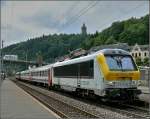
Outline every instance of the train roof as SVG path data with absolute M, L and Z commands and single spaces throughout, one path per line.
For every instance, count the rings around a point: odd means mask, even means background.
M 100 50 L 92 54 L 86 55 L 88 56 L 84 56 L 77 58 L 73 59 L 64 61 L 62 62 L 58 62 L 54 63 L 53 67 L 57 67 L 58 66 L 72 64 L 77 63 L 84 62 L 94 59 L 98 54 L 102 54 L 106 55 L 117 54 L 115 55 L 119 54 L 126 55 L 130 55 L 128 52 L 121 49 L 102 49 L 104 50 Z
M 110 54 L 108 55 L 114 54 L 118 54 L 129 55 L 131 54 L 126 51 L 121 49 L 102 49 L 104 50 L 100 50 L 94 53 L 90 54 L 86 56 L 84 56 L 77 58 L 64 61 L 60 62 L 56 62 L 56 63 L 43 66 L 31 69 L 24 71 L 20 72 L 23 73 L 28 72 L 32 71 L 30 72 L 41 71 L 46 70 L 52 67 L 56 67 L 59 66 L 72 64 L 76 63 L 85 62 L 93 59 L 99 54 L 103 54 L 105 55 Z
M 20 73 L 24 73 L 33 72 L 46 70 L 50 68 L 51 66 L 52 68 L 52 64 L 48 64 L 50 65 L 40 66 L 42 67 L 33 68 L 26 70 L 20 72 Z
M 47 65 L 35 68 L 29 70 L 32 72 L 39 71 L 41 71 L 46 70 L 52 67 L 53 64 L 48 64 L 50 65 Z
M 106 55 L 109 54 L 119 54 L 126 55 L 130 55 L 130 53 L 124 50 L 120 49 L 105 49 L 101 50 L 95 53 L 99 53 L 100 52 Z
M 77 58 L 64 61 L 60 62 L 58 62 L 54 63 L 53 67 L 55 67 L 63 65 L 67 65 L 81 62 L 85 62 L 93 59 L 95 55 L 91 54 L 93 55 L 89 55 Z

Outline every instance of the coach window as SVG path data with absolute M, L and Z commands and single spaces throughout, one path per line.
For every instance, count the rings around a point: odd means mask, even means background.
M 45 72 L 47 71 L 43 71 L 43 76 L 45 76 Z
M 42 76 L 44 76 L 44 71 L 42 71 Z
M 43 71 L 41 71 L 41 75 L 39 76 L 43 76 Z
M 40 76 L 42 76 L 42 71 L 40 71 Z
M 44 76 L 47 76 L 47 71 L 45 71 Z
M 45 72 L 47 71 L 43 71 L 42 77 L 43 76 L 45 76 Z
M 46 71 L 43 71 L 43 76 L 46 76 Z

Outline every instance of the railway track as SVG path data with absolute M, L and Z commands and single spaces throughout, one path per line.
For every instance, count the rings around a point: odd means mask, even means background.
M 115 112 L 119 113 L 123 115 L 125 115 L 130 118 L 139 119 L 150 119 L 149 111 L 148 108 L 144 108 L 139 106 L 132 105 L 120 103 L 121 104 L 116 104 L 116 103 L 112 105 L 112 102 L 111 104 L 109 103 L 105 103 L 101 101 L 93 100 L 92 101 L 88 99 L 86 99 L 76 98 L 76 99 L 87 103 L 93 105 L 97 106 L 101 108 L 101 107 L 107 109 L 108 109 Z
M 111 107 L 113 106 L 104 105 L 100 105 L 100 106 L 111 110 L 122 114 L 122 115 L 126 115 L 131 118 L 138 119 L 150 119 L 150 116 L 147 109 L 145 112 L 145 110 L 138 108 L 128 105 L 126 105 L 118 104 L 117 106 Z M 118 106 L 120 105 L 120 107 Z
M 93 113 L 89 112 L 85 110 L 80 109 L 79 106 L 74 106 L 68 105 L 68 104 L 64 102 L 60 102 L 60 100 L 52 99 L 54 98 L 50 97 L 40 92 L 33 90 L 37 93 L 38 97 L 36 97 L 32 94 L 31 93 L 31 91 L 26 91 L 29 93 L 36 98 L 41 98 L 37 100 L 39 100 L 43 103 L 44 102 L 40 100 L 42 99 L 46 100 L 45 105 L 51 109 L 52 110 L 59 115 L 64 118 L 80 118 L 99 118 L 101 119 L 106 117 L 104 116 L 96 115 Z M 85 99 L 79 98 L 74 97 L 67 94 L 63 94 L 59 92 L 55 91 L 51 91 L 58 94 L 59 95 L 65 95 L 66 97 L 70 97 L 76 100 L 78 100 L 82 102 L 86 103 L 92 106 L 94 105 L 95 106 L 98 108 L 102 108 L 116 112 L 127 117 L 129 118 L 127 119 L 150 119 L 150 117 L 148 113 L 148 110 L 142 108 L 137 106 L 133 106 L 125 104 L 121 104 L 113 105 L 107 103 L 103 103 L 99 101 L 93 101 Z M 25 90 L 28 90 L 33 86 L 31 84 L 27 84 L 22 82 L 19 82 L 19 86 Z M 51 102 L 53 102 L 53 104 L 52 106 L 48 103 Z M 60 105 L 62 105 L 61 108 L 63 108 L 64 109 L 59 109 L 60 107 Z M 43 89 L 46 90 L 43 87 L 38 87 Z M 40 95 L 44 95 L 44 97 L 38 95 L 41 93 Z M 21 87 L 23 86 L 21 85 L 27 85 L 25 86 Z M 29 88 L 29 89 L 25 89 L 25 88 Z M 46 99 L 43 98 L 45 97 Z M 63 106 L 66 105 L 68 106 Z M 47 100 L 48 99 L 50 100 Z M 72 109 L 69 109 L 70 108 Z
M 93 104 L 99 107 L 100 107 L 114 111 L 123 115 L 125 115 L 130 118 L 139 119 L 150 119 L 149 111 L 147 107 L 147 109 L 145 108 L 133 105 L 118 103 L 116 104 L 115 102 L 114 104 L 112 103 L 103 102 L 99 101 L 95 101 L 93 102 L 85 100 L 88 102 L 93 105 Z
M 95 118 L 104 119 L 100 117 L 98 117 L 98 116 L 86 111 L 74 106 L 68 104 L 64 102 L 54 98 L 42 93 L 42 92 L 35 90 L 32 88 L 28 86 L 23 84 L 24 83 L 16 82 L 15 82 L 17 85 L 23 89 L 28 93 L 41 102 L 45 105 L 50 109 L 56 113 L 62 118 Z
M 149 110 L 147 109 L 149 108 L 144 108 L 140 106 L 131 105 L 127 104 L 120 104 L 120 105 L 130 108 L 138 110 L 143 112 L 147 112 L 147 114 Z
M 76 99 L 81 101 L 82 99 L 82 101 L 87 103 L 93 105 L 107 109 L 112 110 L 110 111 L 114 111 L 123 115 L 125 115 L 129 117 L 129 118 L 140 119 L 150 119 L 149 111 L 148 108 L 145 108 L 138 106 L 120 103 L 121 104 L 116 104 L 116 103 L 112 105 L 112 102 L 111 104 L 109 103 L 105 103 L 101 101 L 93 100 L 92 101 L 88 99 L 86 99 L 76 98 Z

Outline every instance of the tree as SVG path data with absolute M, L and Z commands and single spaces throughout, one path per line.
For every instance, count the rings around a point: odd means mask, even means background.
M 105 44 L 114 44 L 118 42 L 113 38 L 115 37 L 111 36 L 106 40 Z
M 147 57 L 145 58 L 144 59 L 143 64 L 144 66 L 148 66 L 149 64 L 149 58 Z
M 140 57 L 137 57 L 136 60 L 137 65 L 139 66 L 143 65 L 143 63 Z
M 43 58 L 41 52 L 40 51 L 36 54 L 37 56 L 37 62 L 39 66 L 42 66 L 43 60 Z

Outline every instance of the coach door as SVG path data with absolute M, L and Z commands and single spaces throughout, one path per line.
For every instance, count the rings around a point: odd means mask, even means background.
M 48 86 L 52 86 L 52 69 L 51 67 L 48 71 Z

